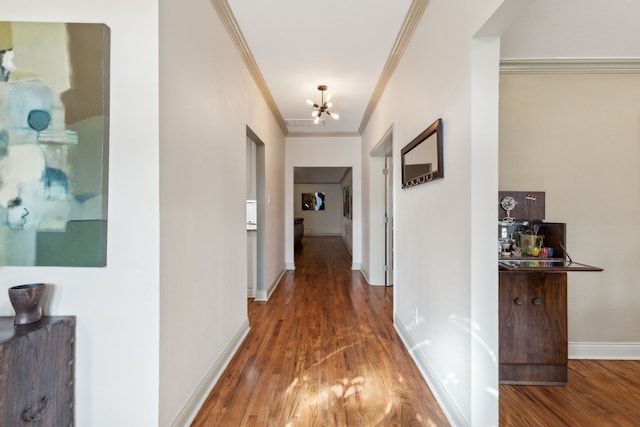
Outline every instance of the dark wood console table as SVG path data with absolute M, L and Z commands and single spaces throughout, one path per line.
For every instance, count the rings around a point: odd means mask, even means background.
M 73 426 L 75 333 L 75 317 L 70 316 L 62 317 L 44 317 L 39 321 L 31 324 L 14 326 L 14 317 L 0 317 L 0 426 Z

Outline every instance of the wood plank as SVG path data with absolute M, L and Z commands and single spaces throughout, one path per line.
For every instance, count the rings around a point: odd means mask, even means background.
M 351 258 L 339 237 L 305 237 L 302 246 L 296 251 L 296 270 L 287 272 L 269 302 L 250 301 L 249 306 L 250 333 L 213 390 L 192 425 L 196 427 L 217 426 L 449 426 L 447 420 L 395 331 L 392 320 L 393 288 L 368 286 L 360 273 L 351 270 Z
M 499 390 L 500 400 L 500 426 L 507 426 L 640 426 L 640 361 L 590 360 L 568 360 L 568 382 L 566 386 L 529 386 L 501 385 Z
M 359 272 L 351 271 L 351 259 L 338 237 L 304 237 L 302 247 L 296 255 L 296 270 L 286 273 L 270 301 L 249 303 L 250 333 L 213 390 L 192 425 L 196 427 L 277 426 L 299 427 L 316 426 L 448 426 L 448 422 L 394 330 L 392 322 L 393 288 L 368 286 Z M 500 426 L 640 426 L 640 361 L 568 360 L 569 383 L 565 386 L 528 386 L 500 385 Z

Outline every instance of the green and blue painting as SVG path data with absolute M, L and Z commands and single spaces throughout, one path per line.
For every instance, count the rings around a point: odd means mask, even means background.
M 109 29 L 105 24 L 8 22 L 0 22 L 0 266 L 54 266 L 97 267 L 106 266 L 107 236 L 109 110 Z

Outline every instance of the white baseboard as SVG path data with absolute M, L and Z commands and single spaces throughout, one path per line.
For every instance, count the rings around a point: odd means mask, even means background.
M 286 263 L 286 267 L 285 265 L 286 270 L 295 270 L 295 263 Z
M 570 342 L 568 346 L 569 356 L 570 359 L 591 359 L 614 360 L 640 360 L 640 343 L 636 342 Z
M 250 329 L 248 319 L 248 317 L 235 334 L 230 342 L 225 349 L 222 354 L 209 370 L 204 378 L 178 416 L 171 425 L 173 427 L 182 427 L 190 425 L 195 418 L 211 391 L 222 375 L 229 363 L 248 334 Z
M 370 285 L 371 285 L 368 275 L 368 272 L 365 270 L 361 268 L 360 271 L 366 282 Z
M 351 256 L 353 256 L 352 249 L 348 244 L 347 240 L 346 240 L 344 235 L 341 236 L 343 244 Z
M 361 263 L 352 263 L 352 268 L 350 269 L 355 270 L 361 270 Z
M 360 271 L 363 276 L 365 279 L 368 285 L 377 287 L 381 287 L 388 286 L 384 283 L 372 283 L 368 275 L 368 272 L 365 270 L 361 268 L 360 267 Z
M 268 301 L 271 295 L 272 295 L 283 276 L 287 270 L 281 270 L 281 271 L 277 279 L 270 284 L 267 290 L 259 290 L 256 292 L 255 301 Z
M 453 426 L 468 426 L 467 422 L 458 408 L 453 399 L 436 374 L 422 354 L 413 340 L 407 331 L 402 325 L 399 319 L 395 316 L 394 321 L 394 326 L 405 346 L 422 375 L 445 415 L 449 421 Z

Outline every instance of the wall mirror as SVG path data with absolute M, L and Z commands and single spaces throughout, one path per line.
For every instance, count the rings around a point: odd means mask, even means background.
M 410 187 L 432 181 L 433 179 L 443 178 L 443 136 L 442 119 L 438 119 L 401 150 L 402 174 L 402 188 Z

